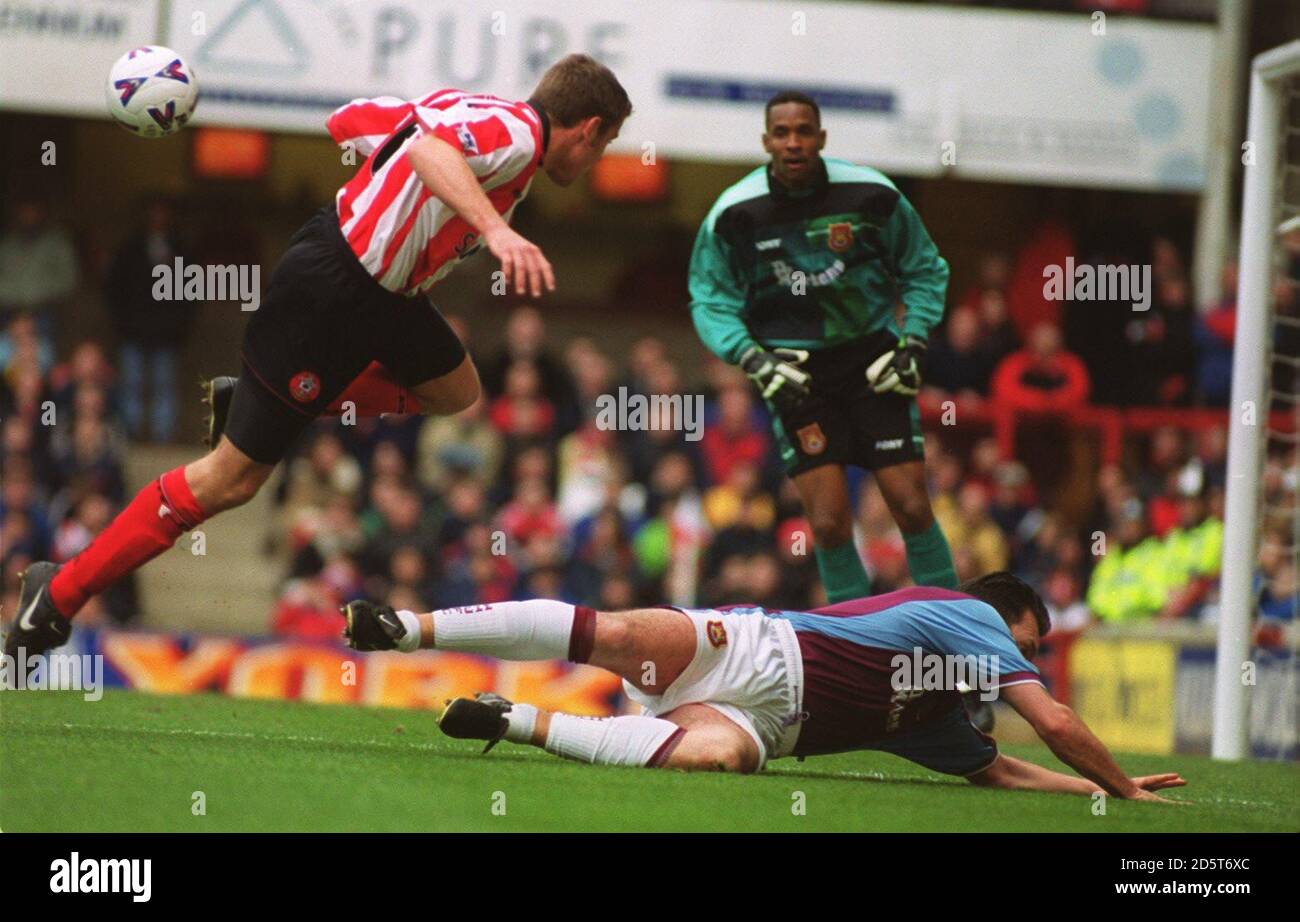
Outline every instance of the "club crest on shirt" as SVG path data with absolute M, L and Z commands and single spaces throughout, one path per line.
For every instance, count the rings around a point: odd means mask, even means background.
M 708 621 L 706 624 L 706 635 L 711 645 L 716 649 L 726 645 L 727 643 L 727 637 L 724 624 L 720 621 Z
M 853 246 L 853 228 L 851 222 L 838 222 L 827 225 L 827 245 L 832 252 L 841 253 L 845 252 Z
M 818 423 L 813 423 L 796 431 L 803 453 L 807 455 L 818 455 L 826 449 L 826 438 Z
M 301 403 L 307 403 L 316 398 L 320 391 L 321 382 L 318 375 L 310 371 L 302 371 L 292 377 L 289 384 L 290 395 L 297 401 Z

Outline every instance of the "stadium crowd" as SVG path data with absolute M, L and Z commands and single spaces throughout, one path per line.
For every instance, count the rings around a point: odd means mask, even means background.
M 692 375 L 658 338 L 641 339 L 620 362 L 590 337 L 550 343 L 542 313 L 525 304 L 512 312 L 500 348 L 481 349 L 460 319 L 451 318 L 481 369 L 485 393 L 473 407 L 451 418 L 396 417 L 318 422 L 280 471 L 272 543 L 287 563 L 270 629 L 297 636 L 335 636 L 339 602 L 361 594 L 412 610 L 465 605 L 522 597 L 554 597 L 611 609 L 647 604 L 711 605 L 743 601 L 794 609 L 822 602 L 808 527 L 792 485 L 782 474 L 761 403 L 740 371 L 713 359 Z M 1073 245 L 1066 232 L 1047 227 L 1020 253 L 985 258 L 975 287 L 955 293 L 945 323 L 934 335 L 925 371 L 930 492 L 962 578 L 1007 567 L 1040 587 L 1061 630 L 1078 631 L 1093 622 L 1213 617 L 1222 542 L 1227 420 L 1194 430 L 1169 425 L 1128 435 L 1121 460 L 1092 467 L 1092 477 L 1053 483 L 1038 455 L 1062 439 L 1026 436 L 1010 456 L 987 431 L 960 425 L 964 409 L 998 403 L 1054 412 L 1091 403 L 1221 407 L 1226 401 L 1232 348 L 1234 273 L 1225 271 L 1223 300 L 1204 313 L 1192 309 L 1184 264 L 1175 246 L 1157 238 L 1151 251 L 1156 298 L 1146 313 L 1127 312 L 1109 343 L 1080 332 L 1079 306 L 1045 299 L 1041 268 Z M 0 412 L 4 475 L 0 520 L 6 610 L 12 611 L 20 570 L 32 559 L 65 560 L 85 545 L 125 500 L 124 454 L 144 415 L 137 403 L 131 326 L 119 324 L 122 350 L 116 371 L 103 346 L 87 340 L 56 359 L 43 302 L 16 302 L 11 249 L 35 239 L 21 223 L 0 241 L 0 293 L 6 321 L 0 341 Z M 1258 580 L 1265 617 L 1285 621 L 1296 617 L 1296 557 L 1292 533 L 1298 464 L 1295 447 L 1269 456 L 1265 469 L 1266 517 Z M 597 398 L 620 390 L 643 395 L 703 395 L 704 424 L 696 440 L 674 423 L 623 432 L 598 426 Z M 903 542 L 870 478 L 856 478 L 859 543 L 877 592 L 908 583 Z M 91 615 L 129 621 L 138 608 L 130 581 L 96 601 Z M 158 213 L 156 228 L 125 243 L 119 262 L 165 245 L 169 216 Z M 1283 312 L 1295 313 L 1295 287 L 1283 283 L 1277 292 Z M 932 415 L 947 403 L 957 409 L 955 427 Z M 175 412 L 162 412 L 164 436 Z

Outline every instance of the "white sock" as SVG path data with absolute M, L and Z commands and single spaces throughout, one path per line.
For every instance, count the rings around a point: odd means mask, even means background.
M 561 757 L 589 763 L 646 767 L 657 754 L 661 763 L 671 750 L 661 751 L 667 742 L 685 730 L 677 725 L 659 718 L 640 716 L 620 716 L 609 718 L 593 718 L 553 713 L 544 749 Z
M 504 736 L 507 741 L 524 744 L 531 743 L 539 711 L 535 706 L 529 704 L 515 703 L 505 715 L 508 723 Z
M 522 661 L 568 658 L 575 617 L 575 606 L 559 601 L 536 599 L 434 611 L 434 643 L 437 649 L 478 653 L 509 660 Z
M 396 614 L 405 629 L 405 634 L 398 643 L 398 650 L 405 653 L 412 652 L 419 649 L 421 641 L 421 626 L 417 615 L 409 610 L 397 610 Z

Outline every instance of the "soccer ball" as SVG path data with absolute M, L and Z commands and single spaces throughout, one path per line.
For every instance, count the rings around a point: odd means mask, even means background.
M 192 68 L 175 52 L 163 46 L 141 46 L 128 51 L 111 68 L 107 86 L 108 111 L 121 126 L 138 135 L 153 138 L 171 134 L 183 127 L 192 115 L 197 103 L 198 87 Z

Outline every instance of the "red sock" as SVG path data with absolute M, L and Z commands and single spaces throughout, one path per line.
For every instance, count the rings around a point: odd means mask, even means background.
M 183 532 L 195 527 L 207 518 L 185 479 L 183 466 L 168 472 L 146 486 L 83 551 L 62 566 L 49 585 L 50 598 L 56 609 L 70 618 L 92 597 L 172 546 Z
M 358 417 L 374 417 L 387 413 L 423 413 L 423 404 L 413 392 L 399 384 L 387 369 L 378 362 L 372 362 L 325 411 L 324 415 L 342 415 L 344 411 L 343 402 L 351 402 Z

